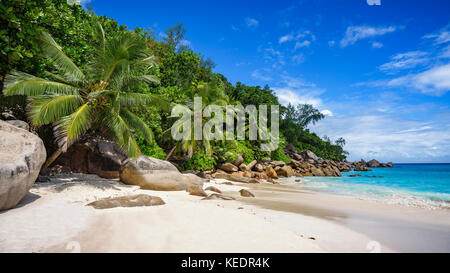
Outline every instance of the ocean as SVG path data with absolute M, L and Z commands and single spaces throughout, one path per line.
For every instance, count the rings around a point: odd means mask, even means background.
M 344 177 L 304 177 L 301 181 L 294 184 L 306 190 L 316 191 L 359 198 L 420 207 L 450 209 L 450 164 L 395 164 L 394 168 L 372 168 L 373 171 L 367 172 L 353 172 L 342 173 Z M 350 175 L 361 175 L 361 177 L 350 177 Z M 294 182 L 295 178 L 288 178 Z

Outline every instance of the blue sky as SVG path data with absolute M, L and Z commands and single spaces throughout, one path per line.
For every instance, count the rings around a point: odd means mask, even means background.
M 91 0 L 90 3 L 97 14 L 106 15 L 129 27 L 153 28 L 158 34 L 179 21 L 188 29 L 186 37 L 191 48 L 216 62 L 215 71 L 223 74 L 233 83 L 239 81 L 251 85 L 269 85 L 277 94 L 282 103 L 309 103 L 314 105 L 328 116 L 310 129 L 321 136 L 326 135 L 333 139 L 343 136 L 346 140 L 351 160 L 376 158 L 383 161 L 406 162 L 450 162 L 450 1 L 425 1 L 381 0 L 381 5 L 368 5 L 366 0 L 250 1 L 138 1 Z

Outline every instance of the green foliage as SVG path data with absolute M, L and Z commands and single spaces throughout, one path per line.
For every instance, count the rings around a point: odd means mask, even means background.
M 332 160 L 338 160 L 338 161 L 346 159 L 347 152 L 342 148 L 345 143 L 341 143 L 343 139 L 339 139 L 334 145 L 330 140 L 326 141 L 317 136 L 315 133 L 311 133 L 308 131 L 302 131 L 299 137 L 297 142 L 293 143 L 295 147 L 298 151 L 306 150 L 310 150 L 320 157 L 325 159 Z
M 306 127 L 311 124 L 313 124 L 324 118 L 324 115 L 320 111 L 316 109 L 311 105 L 306 104 L 295 107 L 293 105 L 289 104 L 287 108 L 285 108 L 282 114 L 282 118 L 280 122 L 280 129 L 283 133 L 289 143 L 294 143 L 298 141 L 300 136 L 299 132 L 304 132 Z
M 13 71 L 5 77 L 4 95 L 25 95 L 30 97 L 30 119 L 35 127 L 52 123 L 56 125 L 56 137 L 63 150 L 90 129 L 105 133 L 115 140 L 130 157 L 137 157 L 140 151 L 133 132 L 138 132 L 150 143 L 153 139 L 153 133 L 146 123 L 130 110 L 157 102 L 161 107 L 162 103 L 156 96 L 148 94 L 124 92 L 138 82 L 147 81 L 144 77 L 152 75 L 145 74 L 154 66 L 153 57 L 148 49 L 145 38 L 132 32 L 117 33 L 113 38 L 106 40 L 101 25 L 97 24 L 98 28 L 95 58 L 87 66 L 85 73 L 63 52 L 61 48 L 48 33 L 44 32 L 37 38 L 41 47 L 43 55 L 58 69 L 57 74 L 47 73 L 52 80 L 41 78 L 22 72 Z
M 266 85 L 262 90 L 260 86 L 253 87 L 251 86 L 247 86 L 237 81 L 236 87 L 229 91 L 228 95 L 235 101 L 237 101 L 244 105 L 279 105 L 278 98 L 274 95 L 272 90 Z
M 137 144 L 138 144 L 142 154 L 146 156 L 147 156 L 159 159 L 164 160 L 167 155 L 162 148 L 158 146 L 157 142 L 152 142 L 148 143 L 145 139 L 145 138 L 139 136 L 138 138 L 137 136 Z
M 180 24 L 170 27 L 161 41 L 151 38 L 152 34 L 138 28 L 130 31 L 112 19 L 86 11 L 79 5 L 69 5 L 66 0 L 1 0 L 0 6 L 0 80 L 5 89 L 0 95 L 0 110 L 6 110 L 25 120 L 25 95 L 30 96 L 30 117 L 34 126 L 50 124 L 38 129 L 46 134 L 53 131 L 52 125 L 56 125 L 59 137 L 63 140 L 73 141 L 87 130 L 109 135 L 120 143 L 132 155 L 136 155 L 140 149 L 143 154 L 159 158 L 165 157 L 164 150 L 168 152 L 175 146 L 175 157 L 185 159 L 189 169 L 199 169 L 212 168 L 216 160 L 205 155 L 213 155 L 218 162 L 229 162 L 241 154 L 247 164 L 256 159 L 288 160 L 282 149 L 288 143 L 292 143 L 299 150 L 309 149 L 325 159 L 343 160 L 346 156 L 344 139 L 338 139 L 334 144 L 327 138 L 322 139 L 308 130 L 307 126 L 325 118 L 318 110 L 309 105 L 303 105 L 283 107 L 270 87 L 248 86 L 242 83 L 231 84 L 224 75 L 213 73 L 214 61 L 187 47 L 185 41 L 186 29 Z M 208 104 L 279 105 L 281 109 L 280 130 L 281 136 L 279 149 L 272 153 L 260 151 L 261 141 L 187 141 L 178 143 L 165 135 L 170 129 L 174 121 L 168 111 L 159 111 L 164 103 L 191 105 L 193 96 L 202 96 L 204 107 Z M 143 54 L 146 58 L 137 58 Z M 3 93 L 10 95 L 4 98 Z
M 185 161 L 182 165 L 183 170 L 197 170 L 202 171 L 211 170 L 215 168 L 216 162 L 214 158 L 207 155 L 207 154 L 203 152 L 199 152 L 195 154 L 192 157 Z
M 244 164 L 248 164 L 254 160 L 255 160 L 255 153 L 250 144 L 248 141 L 237 141 L 236 146 L 236 152 L 242 155 L 244 159 Z
M 49 63 L 42 58 L 40 45 L 38 39 L 43 30 L 50 33 L 55 40 L 74 63 L 80 66 L 84 65 L 93 57 L 94 51 L 93 40 L 94 26 L 93 22 L 94 16 L 82 9 L 81 5 L 69 5 L 66 0 L 42 0 L 38 1 L 20 0 L 1 0 L 0 5 L 0 75 L 5 75 L 8 71 L 13 70 L 23 71 L 38 76 L 42 77 L 44 72 L 48 67 Z M 106 34 L 121 32 L 125 31 L 126 26 L 120 26 L 113 20 L 101 16 L 98 20 L 102 23 Z
M 271 159 L 273 161 L 282 161 L 286 163 L 290 163 L 291 161 L 291 159 L 287 156 L 286 155 L 284 151 L 280 146 L 278 149 L 272 152 Z
M 234 150 L 228 150 L 225 148 L 216 148 L 215 151 L 215 155 L 217 159 L 218 162 L 223 163 L 229 163 L 235 161 L 238 157 L 238 153 Z

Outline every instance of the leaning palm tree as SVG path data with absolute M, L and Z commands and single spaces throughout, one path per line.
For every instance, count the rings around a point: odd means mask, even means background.
M 185 131 L 185 137 L 174 146 L 165 159 L 169 159 L 173 152 L 177 149 L 185 153 L 187 158 L 191 158 L 193 154 L 200 151 L 204 151 L 207 155 L 211 156 L 213 152 L 212 147 L 211 139 L 208 138 L 208 135 L 202 134 L 202 140 L 196 140 L 194 136 L 195 117 L 194 114 L 194 97 L 201 97 L 202 99 L 201 113 L 203 113 L 207 105 L 216 105 L 224 109 L 229 101 L 229 99 L 221 87 L 214 83 L 206 83 L 202 82 L 190 89 L 186 90 L 188 97 L 186 101 L 186 106 L 192 113 L 190 120 L 186 120 L 180 127 L 190 126 L 190 128 Z M 202 128 L 209 119 L 202 116 L 200 118 L 202 122 Z M 164 132 L 165 135 L 170 134 L 171 128 Z
M 155 95 L 132 92 L 132 87 L 143 82 L 152 83 L 158 83 L 158 79 L 152 75 L 151 69 L 155 64 L 155 59 L 147 47 L 146 39 L 132 32 L 123 32 L 106 41 L 101 25 L 97 24 L 96 38 L 97 42 L 95 56 L 92 61 L 82 70 L 63 52 L 61 48 L 48 33 L 44 32 L 38 37 L 44 56 L 56 67 L 57 73 L 46 72 L 47 78 L 40 78 L 23 72 L 13 71 L 5 78 L 4 95 L 26 95 L 29 99 L 29 109 L 28 113 L 33 126 L 37 127 L 47 124 L 53 123 L 55 134 L 59 149 L 50 157 L 44 165 L 44 169 L 50 166 L 55 159 L 77 140 L 89 130 L 95 130 L 110 135 L 131 158 L 138 156 L 140 152 L 138 145 L 134 137 L 134 133 L 138 132 L 151 142 L 153 138 L 151 129 L 131 110 L 145 105 L 154 104 L 159 98 Z M 157 105 L 163 105 L 158 101 Z

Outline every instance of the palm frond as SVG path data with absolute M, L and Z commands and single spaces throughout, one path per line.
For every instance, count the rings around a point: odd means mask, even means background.
M 100 22 L 98 20 L 95 25 L 95 34 L 96 40 L 98 44 L 98 53 L 103 54 L 105 50 L 105 37 L 104 30 Z
M 46 32 L 42 32 L 38 39 L 43 52 L 46 58 L 50 60 L 58 69 L 69 81 L 76 82 L 82 81 L 85 77 L 81 70 L 77 67 L 73 61 L 63 52 L 61 48 L 54 40 L 50 34 Z
M 151 94 L 135 93 L 131 93 L 121 92 L 120 95 L 120 102 L 121 106 L 127 107 L 138 106 L 138 107 L 145 106 L 153 105 L 158 107 L 159 109 L 166 110 L 170 107 L 169 106 L 168 102 L 158 95 Z
M 129 128 L 132 128 L 140 132 L 148 142 L 153 142 L 153 138 L 154 139 L 152 130 L 146 125 L 144 121 L 141 120 L 141 119 L 131 112 L 124 108 L 121 108 L 120 113 L 120 115 L 127 124 Z
M 39 126 L 53 122 L 63 117 L 71 114 L 76 110 L 83 104 L 83 100 L 80 96 L 76 95 L 63 95 L 61 96 L 42 96 L 36 97 L 31 99 L 29 115 L 34 126 Z
M 112 111 L 102 111 L 100 114 L 100 122 L 103 123 L 102 128 L 106 130 L 110 135 L 117 143 L 122 150 L 125 151 L 130 158 L 135 158 L 140 154 L 140 150 L 138 145 L 132 134 L 131 128 L 129 127 L 127 123 L 122 116 Z
M 150 55 L 150 56 L 143 59 L 138 62 L 148 65 L 150 67 L 156 66 L 157 64 L 157 60 L 156 56 L 152 55 Z
M 137 158 L 140 154 L 141 152 L 139 147 L 135 139 L 130 135 L 128 138 L 127 155 L 131 158 Z
M 71 114 L 62 118 L 56 122 L 55 130 L 56 128 L 56 137 L 59 143 L 76 140 L 85 132 L 89 129 L 92 123 L 93 115 L 91 107 L 89 103 L 85 103 L 74 112 Z
M 3 91 L 5 95 L 21 95 L 34 96 L 52 93 L 59 94 L 69 94 L 78 95 L 78 88 L 69 84 L 52 81 L 36 77 L 26 73 L 17 71 L 13 71 L 5 77 L 4 86 L 4 91 Z
M 142 81 L 143 80 L 148 83 L 154 83 L 159 85 L 160 84 L 160 80 L 154 75 L 144 75 L 139 77 Z

